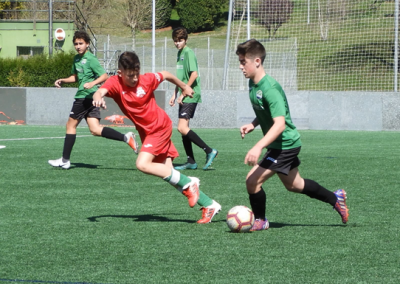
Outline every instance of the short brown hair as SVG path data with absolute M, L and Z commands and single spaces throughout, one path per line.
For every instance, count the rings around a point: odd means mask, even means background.
M 118 62 L 118 69 L 122 70 L 140 70 L 140 61 L 137 54 L 134 52 L 128 51 L 124 51 L 120 56 Z
M 188 34 L 186 29 L 182 27 L 178 27 L 174 29 L 172 33 L 172 38 L 174 41 L 182 39 L 187 40 L 188 38 Z
M 266 56 L 266 51 L 264 46 L 258 41 L 254 39 L 250 39 L 245 42 L 242 43 L 237 46 L 236 54 L 239 55 L 247 56 L 248 58 L 252 58 L 259 57 L 261 60 L 262 65 Z
M 85 31 L 76 31 L 74 34 L 73 39 L 73 43 L 74 43 L 76 39 L 82 39 L 88 44 L 90 44 L 90 40 L 91 41 L 89 36 L 87 32 Z

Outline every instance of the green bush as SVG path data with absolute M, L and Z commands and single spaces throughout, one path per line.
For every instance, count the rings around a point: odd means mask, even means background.
M 222 15 L 222 7 L 226 4 L 227 0 L 180 0 L 176 8 L 181 21 L 181 25 L 187 29 L 189 33 L 199 31 L 213 30 L 215 26 L 218 22 Z
M 0 86 L 7 87 L 53 87 L 56 79 L 69 77 L 71 74 L 71 69 L 73 61 L 74 53 L 59 53 L 50 58 L 45 55 L 36 55 L 27 59 L 19 58 L 12 59 L 8 58 L 4 59 L 0 58 Z M 77 83 L 69 84 L 69 87 L 77 87 Z

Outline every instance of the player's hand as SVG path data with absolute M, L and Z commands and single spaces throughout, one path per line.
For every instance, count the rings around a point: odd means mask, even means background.
M 91 81 L 90 83 L 86 83 L 83 85 L 84 89 L 91 89 L 94 85 Z
M 247 154 L 244 161 L 244 164 L 246 164 L 250 166 L 253 166 L 257 165 L 258 161 L 259 158 L 262 152 L 262 147 L 261 149 L 255 146 L 247 153 Z
M 184 96 L 182 95 L 181 94 L 177 100 L 178 105 L 179 104 L 183 104 L 183 102 Z
M 185 86 L 182 90 L 182 94 L 180 94 L 184 96 L 182 97 L 184 97 L 188 96 L 192 98 L 194 93 L 193 89 L 190 86 L 186 85 Z M 179 98 L 178 99 L 179 101 Z
M 244 139 L 245 135 L 253 131 L 254 130 L 254 126 L 251 122 L 250 124 L 243 125 L 240 129 L 240 131 L 242 139 Z
M 98 107 L 100 107 L 104 109 L 108 108 L 106 106 L 106 104 L 104 98 L 100 98 L 102 99 L 93 99 L 93 103 L 92 101 L 93 106 Z
M 169 104 L 171 107 L 175 105 L 176 95 L 174 94 L 169 101 Z
M 57 80 L 56 80 L 54 84 L 56 86 L 54 87 L 61 88 L 62 81 L 63 80 L 59 79 Z

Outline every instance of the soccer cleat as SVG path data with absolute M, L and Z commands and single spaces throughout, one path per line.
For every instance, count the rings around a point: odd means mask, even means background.
M 218 151 L 216 149 L 212 149 L 212 152 L 206 155 L 206 162 L 204 168 L 203 166 L 203 170 L 207 170 L 211 165 L 213 161 L 217 156 L 218 155 Z
M 63 159 L 64 158 L 60 158 L 56 160 L 48 160 L 48 162 L 51 166 L 56 167 L 60 167 L 64 169 L 69 169 L 70 167 L 70 161 L 68 160 L 64 162 Z
M 198 220 L 197 223 L 201 224 L 210 223 L 213 217 L 217 214 L 218 214 L 221 209 L 221 205 L 215 201 L 213 199 L 213 203 L 209 206 L 205 207 L 201 207 L 200 210 L 202 210 L 202 219 Z
M 197 163 L 191 164 L 193 163 L 185 163 L 185 164 L 178 166 L 174 167 L 174 169 L 179 170 L 193 170 L 197 169 Z
M 340 189 L 334 192 L 335 196 L 336 194 L 337 199 L 334 209 L 339 213 L 342 219 L 342 221 L 345 225 L 347 223 L 349 215 L 348 210 L 346 203 L 347 195 L 345 191 L 346 190 Z
M 198 178 L 194 177 L 189 177 L 191 180 L 188 187 L 182 191 L 182 195 L 183 193 L 188 199 L 189 205 L 190 207 L 194 207 L 196 204 L 198 200 L 200 195 L 199 188 L 200 182 Z
M 127 137 L 126 143 L 133 149 L 136 154 L 138 154 L 138 147 L 139 147 L 138 143 L 135 138 L 136 138 L 136 136 L 133 132 L 129 132 L 125 134 L 126 139 Z
M 269 223 L 267 219 L 265 217 L 265 220 L 260 219 L 256 219 L 250 231 L 256 231 L 267 230 L 269 227 Z

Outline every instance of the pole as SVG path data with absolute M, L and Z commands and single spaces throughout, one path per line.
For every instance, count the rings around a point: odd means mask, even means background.
M 250 0 L 247 0 L 247 40 L 249 40 L 251 35 L 250 32 L 250 27 L 251 23 L 250 18 L 251 20 L 250 13 Z
M 49 0 L 49 56 L 51 57 L 53 53 L 53 18 L 53 8 L 52 4 L 53 0 Z
M 398 90 L 398 54 L 399 52 L 398 47 L 399 43 L 398 42 L 399 22 L 399 0 L 395 0 L 395 17 L 394 15 L 395 21 L 395 36 L 394 49 L 395 47 L 394 54 L 394 91 L 397 92 Z
M 153 0 L 152 5 L 152 71 L 154 74 L 155 70 L 155 0 Z
M 226 85 L 227 75 L 229 63 L 229 44 L 231 28 L 232 15 L 233 11 L 233 1 L 235 0 L 230 0 L 229 7 L 228 23 L 226 41 L 225 54 L 224 65 L 223 76 L 222 89 L 225 90 L 226 90 Z

